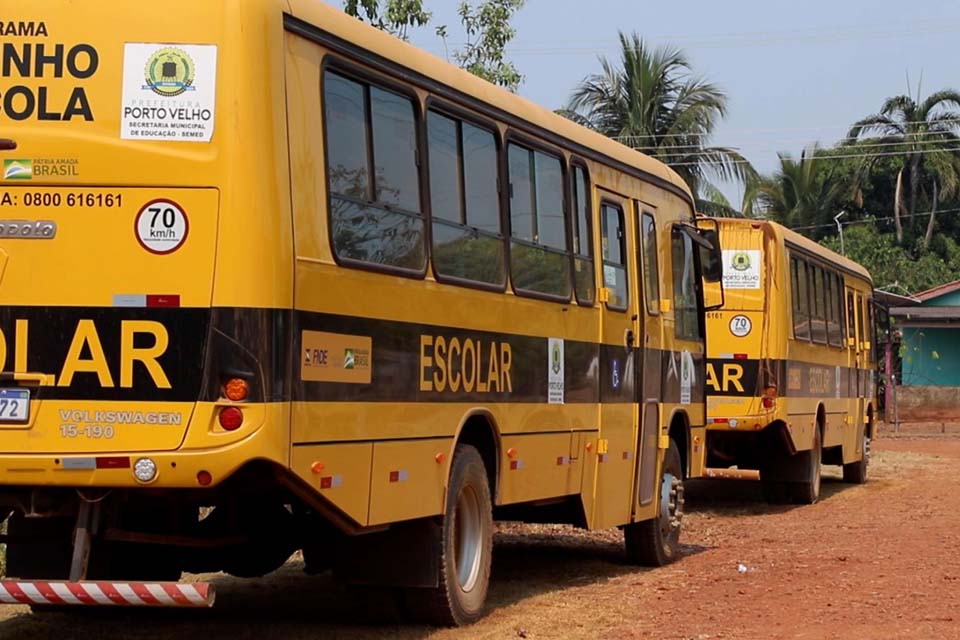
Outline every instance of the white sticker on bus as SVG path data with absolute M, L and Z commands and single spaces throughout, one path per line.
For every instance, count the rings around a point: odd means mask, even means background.
M 217 57 L 217 47 L 213 45 L 174 45 L 149 43 L 125 43 L 121 114 L 121 139 L 193 142 L 210 142 L 214 131 Z
M 722 250 L 723 258 L 723 287 L 730 289 L 748 289 L 757 290 L 761 288 L 761 250 L 740 250 L 736 249 L 730 250 Z
M 564 340 L 560 339 L 550 338 L 548 345 L 548 400 L 549 404 L 563 404 L 565 399 L 564 395 L 565 379 L 564 356 Z

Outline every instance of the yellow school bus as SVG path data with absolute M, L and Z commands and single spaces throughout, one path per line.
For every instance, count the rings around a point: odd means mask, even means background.
M 708 419 L 704 465 L 714 469 L 758 469 L 765 498 L 771 502 L 815 503 L 820 495 L 821 464 L 842 465 L 844 481 L 863 484 L 867 478 L 869 443 L 874 434 L 876 360 L 871 276 L 862 266 L 774 222 L 745 219 L 719 219 L 718 223 L 723 256 L 723 307 L 707 314 L 708 358 L 707 371 Z
M 685 475 L 698 473 L 691 447 L 705 437 L 703 287 L 719 281 L 717 249 L 696 226 L 691 192 L 670 169 L 312 0 L 262 0 L 222 3 L 172 0 L 156 11 L 114 0 L 89 3 L 54 0 L 10 6 L 0 18 L 0 149 L 4 170 L 0 193 L 0 505 L 8 514 L 7 581 L 0 586 L 0 602 L 203 606 L 212 603 L 211 585 L 178 582 L 183 571 L 263 576 L 302 550 L 307 572 L 331 570 L 352 584 L 401 586 L 410 612 L 445 624 L 469 623 L 482 615 L 490 573 L 494 519 L 566 522 L 590 529 L 623 527 L 629 560 L 661 565 L 677 556 Z

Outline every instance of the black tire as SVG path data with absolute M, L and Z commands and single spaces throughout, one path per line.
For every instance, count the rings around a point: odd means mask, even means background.
M 475 447 L 461 444 L 457 446 L 450 474 L 442 529 L 438 583 L 436 588 L 412 588 L 405 591 L 407 606 L 412 617 L 419 621 L 441 626 L 460 626 L 470 624 L 480 619 L 484 613 L 491 569 L 493 528 L 490 486 L 483 460 Z
M 789 504 L 792 498 L 789 485 L 785 482 L 766 479 L 761 471 L 761 488 L 764 500 L 769 504 L 776 505 Z
M 679 555 L 679 542 L 683 514 L 684 496 L 682 462 L 677 444 L 672 438 L 664 460 L 661 476 L 660 507 L 656 518 L 629 524 L 623 528 L 626 555 L 628 563 L 646 566 L 662 566 L 674 561 Z
M 864 425 L 863 432 L 861 436 L 861 459 L 857 461 L 843 465 L 843 481 L 847 483 L 858 484 L 863 484 L 867 483 L 868 473 L 869 455 L 870 439 L 867 432 L 867 426 Z
M 790 483 L 791 496 L 794 503 L 807 505 L 816 503 L 819 499 L 821 488 L 821 474 L 822 442 L 819 427 L 815 429 L 813 445 L 810 450 L 795 454 L 799 457 L 798 462 L 801 468 L 802 477 L 798 480 Z

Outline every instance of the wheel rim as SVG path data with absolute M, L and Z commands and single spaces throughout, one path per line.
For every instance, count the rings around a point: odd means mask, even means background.
M 684 487 L 681 479 L 668 471 L 663 474 L 661 486 L 660 517 L 660 527 L 665 539 L 678 533 L 680 528 L 684 513 Z
M 454 527 L 454 558 L 459 586 L 465 592 L 471 591 L 477 583 L 480 572 L 483 551 L 482 538 L 482 520 L 479 496 L 472 487 L 467 486 L 463 489 L 458 497 L 455 514 Z

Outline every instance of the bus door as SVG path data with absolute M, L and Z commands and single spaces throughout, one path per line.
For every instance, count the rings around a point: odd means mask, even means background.
M 640 369 L 643 373 L 638 380 L 638 418 L 637 467 L 634 506 L 642 508 L 654 502 L 657 485 L 657 456 L 659 448 L 659 414 L 660 408 L 662 359 L 660 321 L 660 295 L 658 253 L 658 238 L 655 209 L 638 201 L 636 205 L 636 253 L 638 280 L 634 287 L 641 311 L 643 334 L 643 342 L 638 351 Z
M 634 254 L 633 241 L 628 232 L 631 210 L 629 201 L 618 195 L 598 189 L 602 265 L 601 278 L 602 319 L 600 357 L 600 387 L 601 417 L 597 468 L 596 497 L 593 528 L 602 528 L 630 522 L 631 513 L 632 483 L 636 450 L 635 418 L 636 394 L 640 371 L 637 354 L 642 342 L 635 285 L 630 281 L 629 256 Z
M 853 377 L 855 382 L 854 401 L 857 431 L 858 435 L 863 425 L 865 380 L 866 373 L 865 369 L 866 361 L 865 343 L 868 334 L 864 322 L 863 305 L 864 299 L 862 294 L 858 292 L 852 292 L 855 323 Z

